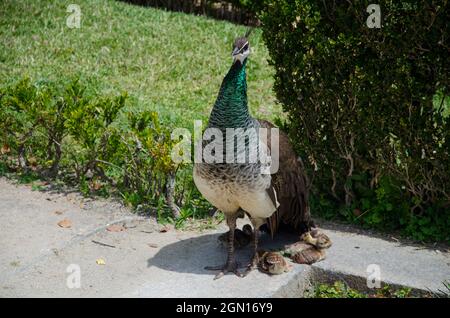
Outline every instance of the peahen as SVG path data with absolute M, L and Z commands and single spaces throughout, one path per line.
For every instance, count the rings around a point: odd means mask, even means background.
M 224 213 L 229 230 L 228 235 L 228 251 L 225 265 L 216 267 L 210 266 L 204 269 L 220 271 L 214 279 L 222 277 L 226 273 L 231 272 L 242 277 L 258 266 L 258 255 L 257 251 L 259 228 L 266 223 L 272 238 L 282 224 L 286 224 L 301 233 L 309 230 L 312 223 L 309 212 L 308 201 L 307 181 L 300 164 L 286 134 L 279 132 L 279 170 L 274 174 L 261 173 L 261 168 L 267 163 L 246 161 L 238 163 L 208 163 L 203 161 L 195 164 L 193 174 L 194 182 L 201 193 L 211 204 Z M 215 128 L 223 132 L 223 143 L 227 142 L 225 137 L 227 128 L 257 129 L 262 127 L 267 128 L 275 127 L 270 122 L 256 119 L 250 116 L 248 109 L 247 100 L 246 65 L 250 50 L 247 31 L 246 36 L 237 38 L 234 43 L 232 53 L 233 63 L 223 81 L 216 101 L 210 115 L 208 128 Z M 236 219 L 242 216 L 244 212 L 249 216 L 254 229 L 253 237 L 254 243 L 254 255 L 244 275 L 239 272 L 234 256 L 234 235 L 236 227 Z M 256 147 L 260 152 L 264 146 L 270 150 L 270 133 L 266 142 L 256 142 L 250 138 L 245 139 L 247 150 L 252 147 Z M 223 152 L 224 158 L 232 152 L 235 157 L 240 150 L 235 146 L 233 150 L 223 145 Z

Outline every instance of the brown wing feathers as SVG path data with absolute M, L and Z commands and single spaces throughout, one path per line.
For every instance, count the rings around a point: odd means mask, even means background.
M 276 192 L 280 205 L 276 212 L 267 220 L 272 237 L 278 230 L 281 223 L 287 224 L 299 232 L 307 231 L 312 222 L 309 209 L 308 200 L 308 188 L 306 175 L 300 162 L 299 162 L 287 135 L 281 131 L 279 133 L 279 171 L 272 176 L 272 185 Z M 275 127 L 273 124 L 265 120 L 259 120 L 261 127 L 269 129 L 267 141 L 269 149 L 271 149 L 270 129 Z

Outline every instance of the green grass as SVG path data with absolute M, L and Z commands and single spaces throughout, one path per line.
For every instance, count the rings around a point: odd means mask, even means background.
M 58 80 L 80 77 L 90 83 L 90 89 L 101 94 L 117 93 L 124 90 L 137 99 L 138 107 L 158 111 L 165 120 L 182 127 L 191 127 L 194 119 L 206 120 L 217 95 L 222 79 L 231 63 L 231 48 L 234 38 L 245 33 L 245 27 L 207 18 L 130 5 L 122 2 L 107 0 L 92 1 L 82 0 L 75 1 L 81 8 L 81 29 L 71 29 L 66 26 L 67 8 L 73 1 L 52 1 L 46 0 L 24 1 L 2 0 L 0 11 L 0 86 L 8 85 L 27 75 L 33 80 Z M 262 118 L 272 119 L 281 114 L 281 107 L 276 104 L 272 88 L 272 68 L 267 64 L 268 53 L 262 40 L 260 30 L 256 30 L 251 39 L 253 50 L 248 67 L 249 104 L 253 115 Z
M 385 285 L 379 289 L 375 289 L 371 292 L 362 292 L 351 288 L 341 281 L 337 281 L 332 284 L 317 284 L 313 289 L 307 296 L 313 298 L 405 298 L 412 297 L 410 288 L 394 288 L 389 285 Z

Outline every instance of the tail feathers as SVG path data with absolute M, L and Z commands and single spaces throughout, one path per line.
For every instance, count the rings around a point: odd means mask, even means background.
M 272 237 L 276 234 L 283 225 L 286 225 L 291 228 L 300 235 L 305 232 L 309 231 L 314 224 L 311 218 L 308 202 L 308 194 L 303 187 L 302 191 L 296 191 L 296 195 L 287 197 L 283 196 L 279 199 L 280 205 L 276 212 L 268 219 L 269 230 Z

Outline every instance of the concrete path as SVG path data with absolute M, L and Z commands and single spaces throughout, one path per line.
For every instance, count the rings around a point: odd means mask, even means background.
M 0 177 L 0 297 L 168 297 L 301 297 L 313 281 L 324 281 L 343 280 L 353 287 L 366 289 L 367 269 L 379 271 L 381 280 L 390 284 L 409 286 L 423 291 L 443 289 L 442 282 L 450 279 L 450 255 L 448 250 L 422 249 L 367 236 L 324 228 L 334 243 L 328 254 L 327 259 L 312 266 L 295 265 L 292 271 L 286 274 L 271 277 L 254 271 L 244 279 L 229 275 L 213 282 L 214 273 L 204 270 L 203 266 L 222 264 L 225 260 L 225 248 L 217 242 L 217 236 L 227 229 L 221 224 L 217 230 L 198 232 L 169 230 L 161 233 L 161 227 L 152 219 L 135 216 L 118 203 L 105 200 L 88 201 L 75 193 L 64 194 L 34 191 L 28 185 L 15 185 L 10 181 Z M 263 235 L 262 240 L 263 248 L 277 248 L 297 238 L 284 236 L 274 241 Z M 238 251 L 238 259 L 244 266 L 250 257 L 250 248 Z M 124 226 L 124 231 L 114 232 L 106 230 L 111 223 Z M 62 228 L 56 224 L 66 218 L 71 221 L 71 228 Z M 68 288 L 76 286 L 79 268 L 80 288 Z

